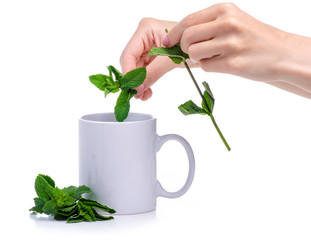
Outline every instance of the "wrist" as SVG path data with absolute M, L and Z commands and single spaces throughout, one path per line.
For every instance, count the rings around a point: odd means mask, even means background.
M 282 58 L 277 65 L 278 65 L 279 81 L 280 80 L 296 86 L 305 90 L 306 91 L 311 93 L 311 38 L 304 37 L 292 34 L 291 33 L 286 42 L 286 48 L 283 54 L 284 54 Z

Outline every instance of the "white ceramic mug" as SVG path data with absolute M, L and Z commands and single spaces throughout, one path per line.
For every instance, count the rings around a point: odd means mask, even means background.
M 173 134 L 158 136 L 156 132 L 156 119 L 147 114 L 130 113 L 127 119 L 123 122 L 117 122 L 113 113 L 100 113 L 83 116 L 79 121 L 79 181 L 80 185 L 87 185 L 94 191 L 87 196 L 93 199 L 116 210 L 118 214 L 132 214 L 148 212 L 156 209 L 156 199 L 158 196 L 170 198 L 176 198 L 182 196 L 189 188 L 193 180 L 195 168 L 195 162 L 193 152 L 191 147 L 187 141 L 179 135 Z M 185 149 L 189 160 L 189 167 L 188 176 L 184 185 L 179 191 L 173 192 L 166 191 L 161 185 L 157 179 L 156 174 L 156 154 L 164 143 L 170 140 L 175 140 L 181 143 Z

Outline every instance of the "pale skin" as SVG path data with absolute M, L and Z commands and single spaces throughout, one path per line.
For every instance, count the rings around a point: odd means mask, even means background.
M 122 53 L 120 60 L 123 73 L 138 67 L 147 66 L 147 77 L 143 85 L 137 88 L 138 93 L 135 97 L 142 100 L 148 100 L 152 95 L 151 86 L 167 72 L 179 66 L 175 64 L 167 57 L 148 57 L 148 53 L 152 47 L 171 47 L 180 42 L 182 50 L 190 55 L 189 66 L 194 67 L 201 67 L 204 71 L 226 73 L 257 81 L 263 82 L 307 98 L 311 98 L 311 38 L 285 32 L 261 22 L 244 12 L 232 3 L 217 4 L 187 16 L 179 22 L 165 21 L 150 18 L 146 18 L 141 20 L 136 31 Z M 165 33 L 164 29 L 168 29 L 168 34 Z

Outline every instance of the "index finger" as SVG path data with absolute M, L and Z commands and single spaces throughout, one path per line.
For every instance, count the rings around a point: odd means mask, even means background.
M 130 71 L 136 68 L 137 62 L 136 57 L 129 53 L 130 54 L 124 53 L 126 54 L 122 54 L 120 58 L 120 62 L 122 70 L 122 73 L 125 74 L 129 71 Z
M 166 47 L 171 47 L 175 45 L 176 44 L 180 43 L 180 41 L 184 31 L 188 28 L 192 26 L 212 21 L 216 20 L 219 16 L 223 14 L 232 8 L 233 4 L 229 3 L 225 3 L 221 4 L 216 4 L 212 6 L 207 8 L 191 14 L 187 16 L 183 19 L 174 27 L 169 31 L 167 35 L 163 40 L 162 44 Z
M 129 41 L 122 53 L 120 57 L 120 62 L 122 69 L 122 73 L 124 74 L 131 70 L 135 69 L 137 67 L 137 63 L 139 58 L 143 52 L 143 45 L 141 44 L 142 42 L 140 38 L 140 34 L 136 31 L 132 38 Z

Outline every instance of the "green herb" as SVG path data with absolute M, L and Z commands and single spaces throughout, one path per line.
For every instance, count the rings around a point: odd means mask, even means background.
M 146 67 L 139 68 L 133 69 L 135 70 L 130 71 L 124 75 L 117 70 L 117 69 L 112 66 L 108 66 L 109 75 L 98 74 L 90 76 L 89 79 L 97 88 L 104 92 L 106 97 L 110 93 L 117 93 L 121 88 L 121 92 L 117 100 L 116 105 L 114 109 L 115 116 L 117 121 L 122 122 L 127 118 L 130 108 L 130 99 L 138 92 L 133 89 L 139 87 L 144 81 L 146 77 Z
M 218 133 L 226 147 L 229 152 L 231 149 L 220 130 L 215 120 L 213 115 L 213 111 L 215 100 L 213 95 L 207 82 L 202 82 L 205 90 L 203 95 L 186 61 L 189 57 L 188 53 L 183 52 L 179 44 L 178 44 L 170 48 L 160 47 L 155 47 L 151 49 L 149 53 L 149 57 L 155 55 L 164 56 L 168 56 L 173 62 L 177 64 L 184 63 L 186 68 L 202 99 L 202 108 L 198 106 L 191 100 L 179 106 L 179 110 L 185 115 L 193 114 L 197 114 L 208 115 L 211 119 Z
M 103 216 L 98 213 L 95 208 L 102 210 L 111 214 L 115 213 L 116 211 L 93 200 L 83 198 L 82 195 L 86 193 L 91 193 L 91 189 L 84 185 L 77 187 L 71 186 L 61 189 L 55 186 L 55 183 L 52 178 L 46 175 L 39 174 L 36 178 L 35 183 L 35 189 L 37 196 L 34 200 L 35 206 L 28 210 L 37 213 L 44 213 L 48 215 L 53 215 L 55 220 L 67 220 L 67 223 L 72 223 L 86 221 L 110 220 L 114 218 L 111 216 Z

